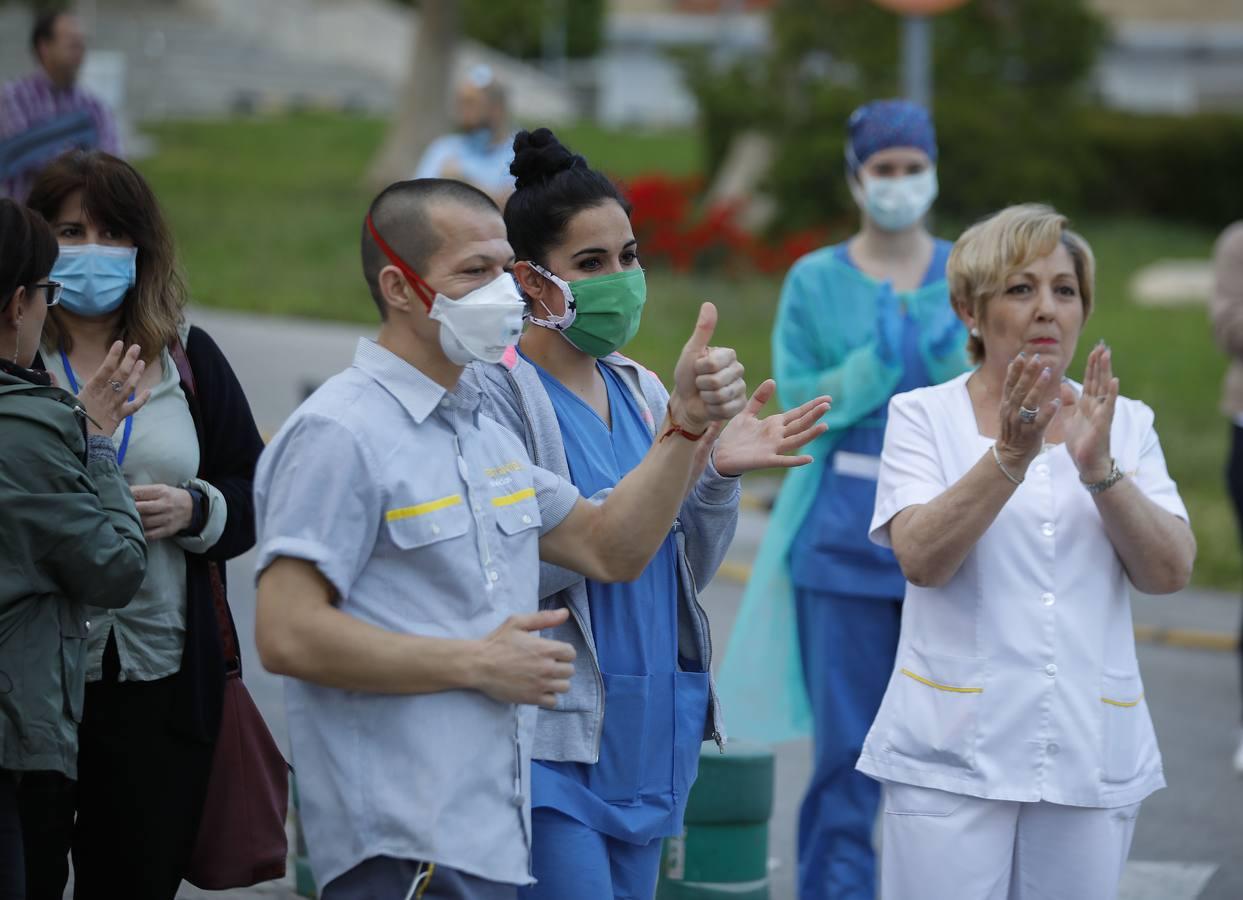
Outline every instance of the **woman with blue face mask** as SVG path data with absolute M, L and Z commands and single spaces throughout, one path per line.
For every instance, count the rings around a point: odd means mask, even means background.
M 146 367 L 137 389 L 151 392 L 148 404 L 112 432 L 119 466 L 137 506 L 148 547 L 147 575 L 126 608 L 93 616 L 85 662 L 87 687 L 80 739 L 77 797 L 48 784 L 44 804 L 59 813 L 58 825 L 65 850 L 72 844 L 76 899 L 117 896 L 172 900 L 194 846 L 219 724 L 225 667 L 216 616 L 216 601 L 224 602 L 224 562 L 248 550 L 254 539 L 251 481 L 262 444 L 245 397 L 227 361 L 206 333 L 185 323 L 186 288 L 177 267 L 172 237 L 155 197 L 141 175 L 125 162 L 100 151 L 73 151 L 52 162 L 35 181 L 27 202 L 50 222 L 61 249 L 51 277 L 62 284 L 61 304 L 50 313 L 43 335 L 42 360 L 60 385 L 75 394 L 115 339 L 141 344 Z
M 736 736 L 773 742 L 814 734 L 814 772 L 800 811 L 798 881 L 802 900 L 872 900 L 876 893 L 872 832 L 879 801 L 879 786 L 854 768 L 868 728 L 879 706 L 896 652 L 905 580 L 891 551 L 872 545 L 868 538 L 889 400 L 893 395 L 950 379 L 966 369 L 966 332 L 951 309 L 945 273 L 951 244 L 931 236 L 924 220 L 937 194 L 935 132 L 925 109 L 903 100 L 883 100 L 856 109 L 847 124 L 846 177 L 861 214 L 861 229 L 847 241 L 815 251 L 796 262 L 783 285 L 773 336 L 774 369 L 782 403 L 791 408 L 822 392 L 836 397 L 827 435 L 809 449 L 817 461 L 785 478 L 724 662 L 720 681 Z
M 774 385 L 765 381 L 744 411 L 721 433 L 685 434 L 702 442 L 702 475 L 690 486 L 677 524 L 640 578 L 626 584 L 604 585 L 547 564 L 541 569 L 541 608 L 569 608 L 571 617 L 548 636 L 573 644 L 577 652 L 569 690 L 554 709 L 539 711 L 532 769 L 532 872 L 538 883 L 520 892 L 528 900 L 654 896 L 663 837 L 681 833 L 682 817 L 704 740 L 726 740 L 710 675 L 711 639 L 696 588 L 709 582 L 733 538 L 739 493 L 738 474 L 757 467 L 804 465 L 808 457 L 787 455 L 822 433 L 827 398 L 817 396 L 784 416 L 756 417 Z M 668 395 L 657 376 L 617 352 L 637 333 L 648 290 L 626 202 L 614 184 L 542 129 L 518 134 L 514 144 L 516 188 L 504 211 L 508 235 L 517 260 L 513 273 L 530 305 L 529 326 L 516 350 L 498 365 L 474 364 L 467 372 L 465 388 L 483 390 L 485 412 L 523 437 L 536 464 L 567 476 L 587 498 L 606 495 L 661 437 L 653 431 L 664 415 Z

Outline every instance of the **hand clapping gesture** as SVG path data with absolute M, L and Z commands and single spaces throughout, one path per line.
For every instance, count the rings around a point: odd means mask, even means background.
M 1113 462 L 1110 451 L 1110 433 L 1119 390 L 1119 380 L 1113 376 L 1111 350 L 1102 341 L 1090 352 L 1086 366 L 1082 393 L 1077 399 L 1070 386 L 1063 386 L 1061 402 L 1065 408 L 1064 425 L 1067 449 L 1080 474 L 1081 480 L 1089 484 L 1105 480 L 1112 470 Z
M 1003 388 L 999 414 L 1000 424 L 999 437 L 995 443 L 995 451 L 1004 471 L 1011 479 L 1020 481 L 1030 463 L 1042 450 L 1046 430 L 1062 404 L 1060 385 L 1053 382 L 1051 369 L 1042 363 L 1039 353 L 1030 357 L 1022 353 L 1010 362 Z
M 731 420 L 716 444 L 714 458 L 717 471 L 725 475 L 739 475 L 745 472 L 770 467 L 796 467 L 810 463 L 813 457 L 806 455 L 790 455 L 827 431 L 828 425 L 819 421 L 831 406 L 831 398 L 827 396 L 818 397 L 784 413 L 760 418 L 759 412 L 776 391 L 776 383 L 769 378 L 758 387 L 741 413 Z

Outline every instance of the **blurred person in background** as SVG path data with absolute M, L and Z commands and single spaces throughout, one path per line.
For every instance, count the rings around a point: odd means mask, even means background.
M 1082 386 L 1064 377 L 1094 300 L 1094 259 L 1089 245 L 1051 207 L 1032 204 L 1007 208 L 967 230 L 955 244 L 948 265 L 952 301 L 970 332 L 969 351 L 978 368 L 947 383 L 897 395 L 891 400 L 870 538 L 893 550 L 907 579 L 898 655 L 857 767 L 883 784 L 882 900 L 1026 900 L 1033 897 L 1091 900 L 1116 897 L 1142 800 L 1166 783 L 1136 655 L 1130 600 L 1132 588 L 1151 594 L 1177 593 L 1190 579 L 1196 548 L 1185 507 L 1167 470 L 1150 407 L 1120 395 L 1110 350 L 1102 340 L 1089 352 Z
M 414 178 L 447 178 L 466 182 L 487 193 L 502 209 L 514 188 L 514 179 L 510 172 L 510 165 L 514 157 L 513 146 L 514 133 L 509 123 L 506 91 L 491 67 L 483 64 L 471 67 L 456 89 L 454 101 L 457 131 L 437 138 L 428 146 L 416 168 Z
M 675 522 L 654 558 L 636 579 L 612 585 L 548 563 L 540 567 L 540 606 L 547 610 L 571 610 L 571 617 L 546 633 L 576 649 L 569 693 L 553 708 L 538 711 L 532 771 L 532 873 L 539 883 L 521 890 L 527 900 L 654 896 L 663 838 L 682 833 L 682 817 L 705 739 L 724 744 L 724 729 L 710 677 L 712 638 L 697 592 L 709 583 L 735 535 L 742 472 L 759 468 L 807 464 L 811 458 L 786 455 L 823 433 L 828 398 L 818 397 L 784 415 L 761 419 L 757 414 L 775 388 L 768 380 L 722 434 L 713 429 L 699 446 L 699 464 Z M 648 286 L 624 198 L 611 180 L 561 144 L 547 128 L 517 134 L 513 169 L 518 184 L 505 209 L 506 230 L 515 254 L 515 275 L 530 306 L 528 327 L 517 348 L 498 364 L 473 363 L 466 375 L 483 389 L 485 413 L 515 433 L 531 451 L 534 463 L 570 479 L 585 497 L 605 498 L 659 440 L 655 428 L 665 415 L 669 395 L 657 376 L 618 352 L 637 334 Z
M 63 297 L 44 329 L 43 359 L 60 384 L 74 392 L 117 337 L 142 345 L 146 368 L 139 387 L 152 393 L 149 403 L 114 432 L 119 465 L 137 504 L 148 546 L 148 573 L 128 607 L 95 615 L 88 642 L 85 711 L 80 734 L 79 776 L 72 844 L 76 899 L 124 897 L 136 900 L 171 900 L 178 889 L 197 831 L 219 725 L 225 670 L 213 590 L 224 593 L 224 562 L 246 552 L 254 542 L 252 478 L 263 445 L 242 390 L 224 355 L 205 332 L 185 322 L 186 287 L 178 269 L 172 233 L 148 184 L 129 164 L 103 152 L 75 150 L 56 159 L 35 180 L 27 203 L 49 220 L 61 249 L 52 277 L 63 284 Z M 66 832 L 73 822 L 74 804 L 64 804 Z
M 1218 343 L 1231 359 L 1223 387 L 1221 410 L 1231 421 L 1231 447 L 1227 470 L 1227 481 L 1239 526 L 1243 530 L 1243 220 L 1233 224 L 1222 233 L 1215 246 L 1214 259 L 1215 284 L 1211 308 L 1212 322 Z M 1243 729 L 1240 729 L 1232 765 L 1238 775 L 1243 776 Z M 1243 655 L 1243 632 L 1241 632 L 1238 650 Z M 1243 656 L 1240 656 L 1240 669 L 1243 674 Z
M 23 201 L 38 170 L 65 150 L 72 148 L 99 149 L 115 155 L 121 154 L 117 126 L 112 113 L 100 99 L 77 85 L 78 76 L 86 55 L 86 40 L 79 20 L 72 13 L 62 11 L 38 13 L 31 32 L 30 46 L 39 67 L 36 72 L 0 86 L 0 194 Z
M 862 217 L 860 232 L 844 242 L 819 249 L 795 262 L 783 285 L 773 336 L 773 366 L 782 405 L 791 409 L 822 393 L 836 397 L 826 436 L 807 448 L 817 461 L 785 477 L 721 672 L 721 686 L 735 735 L 747 739 L 777 741 L 803 736 L 812 725 L 815 767 L 799 816 L 798 884 L 802 900 L 871 900 L 875 894 L 875 857 L 872 840 L 880 787 L 854 769 L 864 738 L 881 701 L 897 647 L 905 580 L 892 552 L 868 541 L 889 400 L 895 394 L 948 380 L 966 370 L 966 331 L 950 306 L 945 270 L 951 244 L 931 236 L 924 221 L 938 192 L 934 125 L 925 109 L 905 100 L 882 100 L 858 108 L 847 122 L 846 178 Z
M 0 498 L 0 724 L 0 900 L 52 897 L 63 894 L 66 848 L 59 839 L 57 819 L 41 801 L 49 784 L 63 796 L 77 777 L 78 725 L 82 717 L 86 645 L 93 607 L 122 607 L 133 597 L 144 577 L 146 552 L 139 515 L 118 467 L 111 434 L 121 420 L 142 408 L 150 392 L 130 396 L 145 372 L 137 345 L 124 354 L 121 342 L 113 342 L 76 398 L 52 384 L 46 372 L 32 368 L 48 309 L 59 301 L 61 286 L 48 277 L 59 250 L 51 230 L 38 213 L 0 198 Z

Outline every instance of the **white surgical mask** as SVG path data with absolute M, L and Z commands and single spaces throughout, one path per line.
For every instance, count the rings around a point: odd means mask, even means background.
M 447 358 L 461 367 L 475 360 L 491 363 L 500 362 L 507 350 L 516 344 L 521 334 L 525 306 L 510 273 L 506 272 L 487 284 L 454 301 L 437 292 L 428 317 L 441 323 L 440 344 Z
M 851 190 L 856 202 L 879 228 L 888 231 L 900 231 L 917 223 L 927 214 L 938 194 L 938 185 L 935 168 L 930 167 L 921 173 L 894 178 L 876 178 L 860 173 L 861 186 L 852 180 Z

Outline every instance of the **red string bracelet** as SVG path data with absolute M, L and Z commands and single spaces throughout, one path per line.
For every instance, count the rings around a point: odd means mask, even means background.
M 695 442 L 701 439 L 707 432 L 707 428 L 699 434 L 695 434 L 683 428 L 671 419 L 669 428 L 658 438 L 658 443 L 663 442 L 666 438 L 676 434 L 680 434 L 691 442 Z

